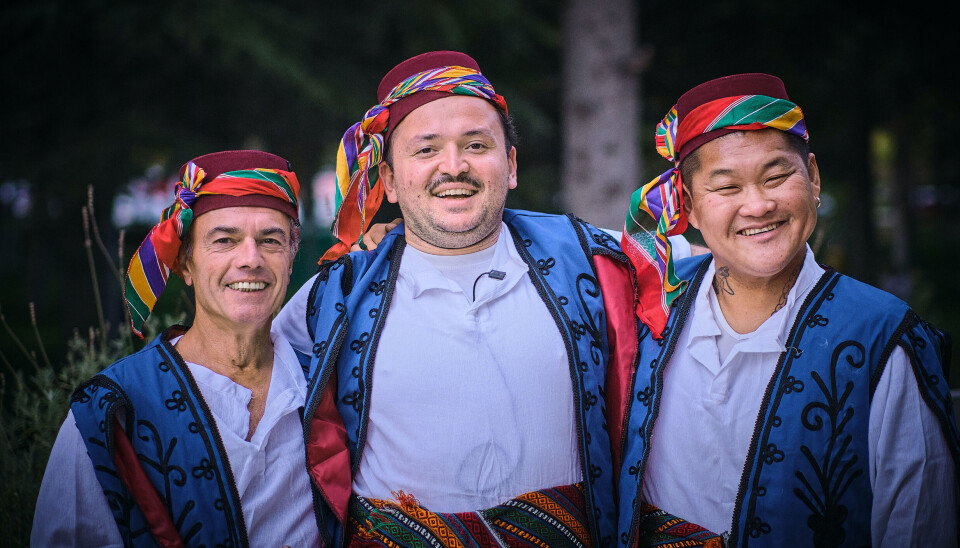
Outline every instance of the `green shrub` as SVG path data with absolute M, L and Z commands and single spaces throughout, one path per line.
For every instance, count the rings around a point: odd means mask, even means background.
M 0 324 L 18 349 L 18 368 L 11 363 L 11 356 L 0 349 L 0 439 L 0 533 L 0 546 L 28 546 L 38 494 L 52 446 L 69 409 L 70 398 L 76 387 L 115 361 L 137 350 L 164 328 L 175 323 L 184 323 L 187 313 L 179 311 L 181 306 L 170 312 L 152 315 L 144 325 L 144 341 L 135 340 L 125 323 L 111 338 L 109 326 L 105 324 L 93 251 L 95 245 L 100 249 L 111 277 L 123 288 L 125 270 L 117 265 L 126 265 L 123 256 L 111 257 L 100 238 L 93 216 L 92 193 L 82 214 L 99 328 L 90 327 L 86 338 L 76 331 L 69 342 L 63 359 L 53 363 L 49 360 L 39 333 L 32 303 L 30 307 L 31 322 L 41 360 L 23 344 L 0 310 Z M 185 293 L 175 285 L 170 298 L 179 303 Z

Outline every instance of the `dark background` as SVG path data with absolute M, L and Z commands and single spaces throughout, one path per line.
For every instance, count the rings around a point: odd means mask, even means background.
M 509 104 L 520 131 L 519 188 L 510 195 L 509 206 L 560 212 L 561 112 L 563 54 L 562 2 L 493 0 L 480 3 L 416 0 L 351 7 L 286 1 L 128 2 L 50 0 L 7 3 L 0 11 L 0 76 L 3 90 L 0 165 L 0 315 L 31 352 L 41 351 L 31 326 L 29 303 L 34 304 L 39 337 L 52 362 L 58 362 L 72 333 L 99 326 L 97 292 L 111 338 L 124 321 L 118 285 L 96 243 L 92 243 L 99 283 L 92 285 L 81 212 L 93 188 L 95 220 L 114 263 L 120 233 L 110 220 L 113 200 L 131 180 L 152 178 L 162 183 L 188 159 L 217 149 L 260 148 L 289 158 L 306 188 L 315 174 L 332 164 L 341 133 L 375 102 L 375 87 L 386 70 L 410 55 L 440 48 L 470 52 Z M 957 254 L 960 250 L 960 157 L 954 144 L 960 113 L 955 54 L 959 42 L 951 19 L 915 3 L 889 10 L 877 5 L 859 11 L 816 0 L 802 3 L 727 1 L 688 3 L 649 2 L 636 4 L 637 50 L 646 61 L 640 74 L 643 177 L 629 186 L 636 188 L 669 166 L 653 150 L 654 126 L 682 92 L 707 79 L 738 72 L 769 72 L 782 77 L 792 98 L 803 108 L 822 175 L 825 206 L 812 244 L 822 262 L 906 298 L 924 318 L 956 334 L 960 332 Z M 324 227 L 305 224 L 305 248 L 297 260 L 293 286 L 307 279 L 328 242 Z M 6 329 L 0 332 L 0 352 L 13 368 L 23 367 L 19 348 Z M 143 222 L 126 228 L 123 246 L 125 261 L 149 228 Z M 161 301 L 160 310 L 190 311 L 172 290 Z M 950 385 L 960 387 L 958 367 L 954 365 Z M 306 211 L 312 206 L 312 195 L 302 192 Z

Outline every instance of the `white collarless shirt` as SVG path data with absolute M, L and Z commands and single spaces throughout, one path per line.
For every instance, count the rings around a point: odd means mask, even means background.
M 305 404 L 306 382 L 299 363 L 288 342 L 279 334 L 271 333 L 274 346 L 274 363 L 265 411 L 252 437 L 248 442 L 250 390 L 207 368 L 193 363 L 187 364 L 214 419 L 233 473 L 251 546 L 281 546 L 285 544 L 293 548 L 319 546 L 319 535 L 313 510 L 313 501 L 306 469 L 299 409 Z M 31 546 L 44 547 L 73 546 L 122 546 L 122 540 L 71 411 L 64 422 L 53 447 L 40 490 L 31 536 Z
M 571 374 L 565 346 L 555 322 L 530 279 L 527 265 L 521 260 L 507 227 L 503 225 L 487 262 L 475 265 L 476 301 L 464 283 L 451 280 L 463 274 L 443 274 L 473 260 L 470 255 L 433 258 L 406 246 L 402 259 L 397 284 L 381 336 L 373 370 L 371 404 L 366 444 L 352 488 L 360 496 L 392 499 L 392 492 L 401 490 L 416 497 L 424 507 L 436 512 L 464 512 L 489 508 L 529 491 L 577 482 L 581 479 L 573 402 Z M 493 269 L 505 273 L 501 281 L 484 274 Z
M 664 372 L 660 409 L 652 434 L 651 448 L 641 493 L 643 499 L 670 513 L 722 534 L 731 528 L 736 496 L 762 398 L 803 301 L 823 273 L 808 246 L 804 264 L 784 306 L 752 333 L 740 335 L 730 329 L 723 317 L 711 287 L 715 265 L 710 265 L 670 362 Z M 937 420 L 923 402 L 906 353 L 898 346 L 888 360 L 872 399 L 869 422 L 869 468 L 873 492 L 872 533 L 874 546 L 936 546 L 956 544 L 956 494 L 952 459 Z

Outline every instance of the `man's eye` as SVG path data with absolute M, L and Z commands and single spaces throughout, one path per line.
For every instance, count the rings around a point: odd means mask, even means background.
M 470 143 L 467 148 L 471 150 L 482 150 L 487 148 L 487 146 L 483 143 L 477 142 L 473 142 L 475 143 Z
M 781 174 L 772 176 L 767 179 L 766 183 L 775 185 L 781 183 L 786 180 L 789 174 Z

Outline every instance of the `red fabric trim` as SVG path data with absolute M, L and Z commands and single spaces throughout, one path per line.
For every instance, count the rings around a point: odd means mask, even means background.
M 347 434 L 341 418 L 334 402 L 334 388 L 337 384 L 335 371 L 327 383 L 318 405 L 310 421 L 310 437 L 306 448 L 307 468 L 314 483 L 339 521 L 345 524 L 351 492 L 350 454 L 347 448 Z
M 615 477 L 619 474 L 622 457 L 621 451 L 625 426 L 627 405 L 630 401 L 630 393 L 638 349 L 638 326 L 635 311 L 636 302 L 635 281 L 628 265 L 611 257 L 599 255 L 594 257 L 598 278 L 602 291 L 606 316 L 610 352 L 607 368 L 605 392 L 607 423 L 609 430 Z
M 122 429 L 118 419 L 114 418 L 113 434 L 114 454 L 114 461 L 119 478 L 131 493 L 137 505 L 144 515 L 153 536 L 159 545 L 165 548 L 183 548 L 184 544 L 179 534 L 154 487 L 147 477 L 138 459 L 130 441 Z

